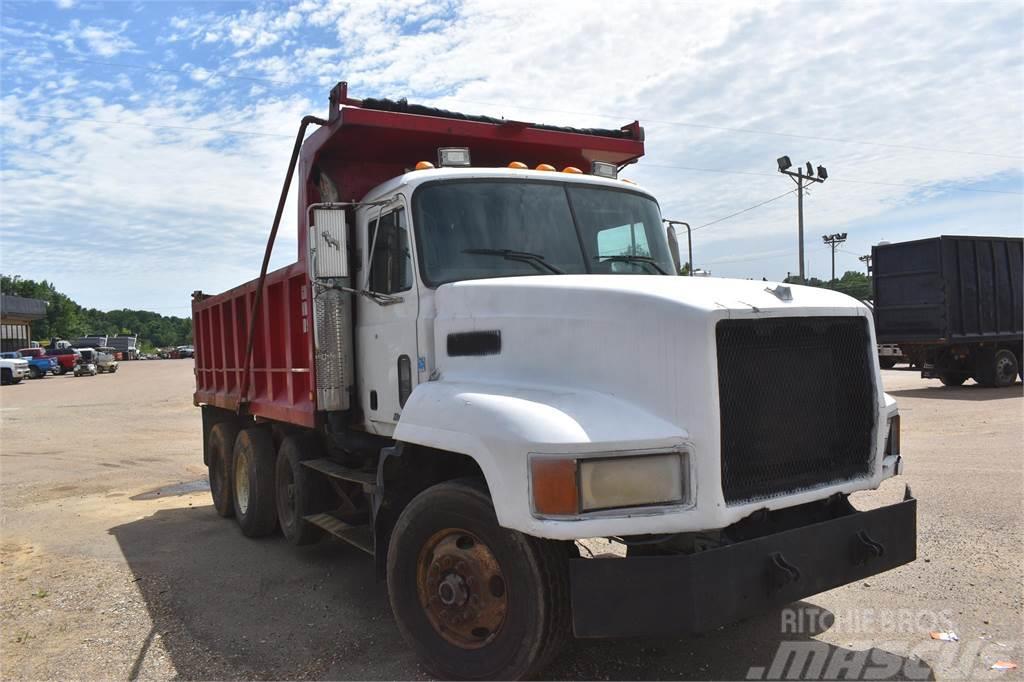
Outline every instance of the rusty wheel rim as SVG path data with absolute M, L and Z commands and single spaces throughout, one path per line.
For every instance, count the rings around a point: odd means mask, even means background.
M 417 568 L 417 586 L 421 607 L 434 630 L 449 643 L 464 649 L 479 649 L 492 641 L 500 631 L 504 623 L 508 608 L 507 586 L 500 566 L 492 551 L 473 534 L 461 529 L 448 528 L 435 533 L 424 545 L 420 552 Z

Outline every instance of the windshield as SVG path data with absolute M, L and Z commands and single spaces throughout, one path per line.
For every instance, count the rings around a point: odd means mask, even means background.
M 601 187 L 548 182 L 525 182 L 518 180 L 432 182 L 420 187 L 414 196 L 415 226 L 418 239 L 417 247 L 423 279 L 432 287 L 448 282 L 471 279 L 552 273 L 651 274 L 674 273 L 674 267 L 665 242 L 659 210 L 654 200 L 634 192 Z

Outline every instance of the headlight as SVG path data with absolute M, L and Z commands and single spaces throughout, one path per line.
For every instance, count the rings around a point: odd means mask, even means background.
M 538 457 L 531 460 L 531 473 L 534 509 L 539 515 L 556 516 L 568 516 L 593 511 L 658 505 L 679 504 L 685 501 L 687 486 L 684 455 L 677 453 L 599 458 L 570 459 Z

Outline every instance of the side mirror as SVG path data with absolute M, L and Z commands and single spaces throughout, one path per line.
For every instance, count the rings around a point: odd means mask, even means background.
M 344 209 L 316 208 L 312 211 L 313 223 L 309 229 L 309 237 L 307 241 L 309 250 L 308 259 L 310 274 L 315 279 L 340 278 L 349 277 L 349 267 L 346 218 Z
M 668 225 L 666 229 L 669 248 L 673 262 L 675 266 L 675 273 L 679 274 L 681 270 L 680 254 L 677 236 L 672 225 Z

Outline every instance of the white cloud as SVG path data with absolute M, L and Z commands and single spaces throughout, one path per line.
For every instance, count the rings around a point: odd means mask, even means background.
M 61 9 L 70 9 L 74 7 L 76 3 L 76 0 L 55 0 L 56 6 Z
M 4 98 L 2 194 L 25 200 L 5 203 L 0 222 L 4 234 L 58 221 L 132 232 L 122 251 L 89 259 L 59 254 L 44 239 L 5 259 L 4 267 L 64 269 L 82 281 L 96 281 L 107 271 L 123 272 L 148 299 L 186 301 L 190 289 L 219 290 L 253 275 L 260 257 L 297 121 L 305 113 L 322 113 L 327 87 L 345 77 L 353 97 L 393 96 L 468 112 L 568 125 L 614 127 L 639 118 L 647 130 L 647 158 L 624 173 L 658 194 L 664 213 L 698 226 L 786 191 L 792 185 L 773 170 L 780 154 L 827 165 L 831 179 L 806 197 L 808 251 L 817 268 L 828 260 L 817 235 L 829 231 L 851 232 L 839 269 L 859 267 L 855 257 L 880 236 L 893 240 L 951 227 L 940 215 L 979 216 L 962 230 L 1022 225 L 1021 196 L 959 192 L 952 201 L 941 188 L 1009 177 L 1002 189 L 1019 193 L 1024 139 L 1024 10 L 1011 3 L 952 5 L 831 4 L 786 2 L 704 5 L 650 2 L 634 13 L 597 3 L 402 0 L 391 3 L 305 0 L 290 7 L 264 6 L 223 13 L 183 14 L 168 23 L 182 44 L 167 52 L 159 41 L 147 51 L 165 58 L 168 71 L 145 74 L 161 98 L 119 99 L 130 84 L 110 76 L 108 91 L 79 76 L 80 104 L 53 112 L 53 93 L 66 91 L 65 70 L 27 50 L 7 51 L 6 71 L 27 78 Z M 717 274 L 782 276 L 795 267 L 795 198 L 791 196 L 693 233 L 697 264 L 709 263 Z M 139 49 L 122 23 L 93 23 L 47 37 L 53 47 L 82 45 L 98 56 Z M 223 128 L 279 134 L 280 138 L 146 127 L 147 122 L 194 128 Z M 275 263 L 294 258 L 294 217 L 289 214 Z M 991 152 L 1003 157 L 961 155 L 833 140 Z M 8 22 L 0 31 L 17 41 L 46 30 Z M 39 114 L 133 123 L 125 126 L 40 120 Z M 263 76 L 277 83 L 236 82 L 228 76 Z M 285 83 L 321 82 L 322 91 L 286 87 Z M 772 131 L 793 136 L 754 134 L 698 126 Z M 743 171 L 737 174 L 688 170 L 679 167 Z

